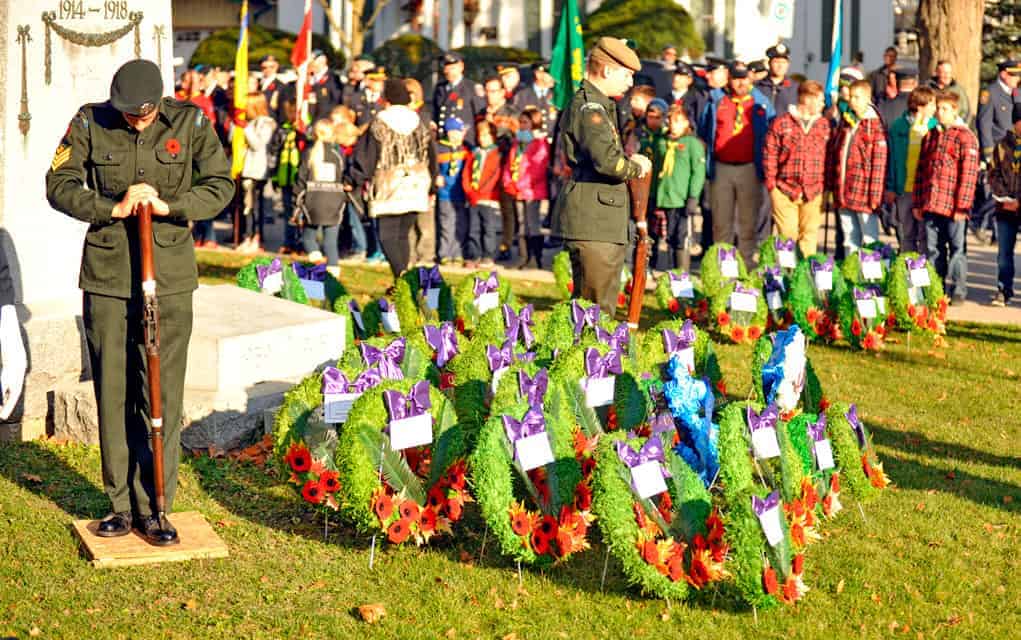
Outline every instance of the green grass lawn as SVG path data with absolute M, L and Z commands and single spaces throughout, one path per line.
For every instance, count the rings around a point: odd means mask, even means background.
M 0 637 L 133 638 L 633 638 L 820 638 L 877 637 L 1016 638 L 1021 624 L 1021 515 L 1021 328 L 950 325 L 947 349 L 932 355 L 923 341 L 892 343 L 879 358 L 837 347 L 812 346 L 809 352 L 829 399 L 857 402 L 894 486 L 861 510 L 848 493 L 842 495 L 846 510 L 822 527 L 825 540 L 807 549 L 806 582 L 811 590 L 798 606 L 754 613 L 724 595 L 707 594 L 688 605 L 647 599 L 628 587 L 612 557 L 601 589 L 605 552 L 599 543 L 561 567 L 521 574 L 488 544 L 481 558 L 483 524 L 474 508 L 457 527 L 457 536 L 429 547 L 377 550 L 375 568 L 369 570 L 369 541 L 339 527 L 324 528 L 272 471 L 225 459 L 189 458 L 181 465 L 177 510 L 200 510 L 230 547 L 230 559 L 110 570 L 93 569 L 83 558 L 69 526 L 72 519 L 105 515 L 108 503 L 101 489 L 98 448 L 40 442 L 0 445 Z M 750 347 L 721 346 L 718 350 L 730 393 L 742 398 L 750 391 Z M 384 270 L 354 269 L 341 279 L 357 295 L 380 291 L 388 278 Z M 516 293 L 543 308 L 555 302 L 552 286 L 514 282 Z M 238 265 L 226 256 L 201 267 L 204 282 L 229 280 Z M 361 622 L 354 609 L 365 603 L 382 603 L 388 614 L 375 626 Z

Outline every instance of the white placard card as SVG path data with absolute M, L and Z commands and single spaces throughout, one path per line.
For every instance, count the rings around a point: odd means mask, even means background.
M 498 292 L 488 292 L 490 293 L 485 293 L 476 298 L 475 305 L 480 315 L 485 313 L 488 311 L 497 307 L 499 303 Z
M 871 298 L 866 299 L 858 299 L 855 301 L 859 315 L 864 319 L 874 319 L 877 315 L 877 307 L 875 299 Z
M 314 300 L 325 300 L 325 283 L 321 281 L 305 279 L 300 279 L 300 282 L 304 288 L 309 299 Z
M 615 376 L 610 376 L 599 378 L 583 378 L 582 383 L 585 393 L 587 406 L 592 407 L 598 407 L 608 405 L 613 402 L 614 396 Z
M 818 469 L 824 471 L 835 467 L 831 444 L 828 438 L 814 442 L 814 451 Z
M 362 395 L 361 393 L 331 393 L 324 395 L 323 409 L 324 413 L 324 422 L 330 424 L 345 423 L 354 401 Z
M 767 308 L 772 311 L 782 308 L 783 304 L 782 296 L 779 291 L 770 291 L 766 293 Z
M 695 369 L 694 355 L 694 351 L 693 347 L 688 347 L 675 352 L 670 355 L 678 357 L 681 363 L 686 367 L 688 371 L 694 373 Z
M 653 460 L 630 468 L 632 483 L 639 496 L 644 499 L 660 494 L 667 491 L 667 487 L 663 476 L 661 464 L 657 461 Z
M 731 279 L 735 279 L 739 277 L 739 269 L 737 261 L 734 259 L 725 259 L 720 262 L 720 268 L 722 277 Z
M 768 459 L 780 456 L 780 451 L 777 438 L 777 434 L 774 428 L 758 428 L 751 432 L 751 436 L 753 452 L 756 459 Z
M 266 276 L 263 280 L 261 288 L 261 292 L 270 295 L 274 295 L 282 290 L 283 278 L 282 272 L 279 271 Z
M 551 448 L 548 433 L 542 432 L 517 440 L 515 444 L 515 456 L 524 471 L 528 471 L 553 462 L 554 458 Z
M 814 280 L 816 289 L 820 291 L 830 291 L 833 287 L 833 273 L 830 271 L 820 271 L 822 270 L 814 272 Z
M 425 290 L 425 294 L 426 306 L 431 310 L 437 310 L 439 306 L 439 298 L 440 288 L 430 288 Z
M 495 395 L 500 381 L 509 369 L 508 367 L 502 367 L 493 372 L 491 384 L 491 390 Z
M 916 287 L 926 287 L 931 285 L 928 269 L 924 267 L 923 268 L 913 269 L 909 271 L 909 278 L 911 286 Z
M 432 443 L 432 417 L 429 412 L 419 415 L 389 422 L 390 442 L 391 448 L 396 451 Z
M 924 300 L 924 297 L 921 288 L 917 286 L 910 286 L 908 289 L 908 295 L 910 304 L 916 306 L 922 304 Z
M 671 293 L 676 298 L 683 298 L 690 299 L 694 297 L 693 285 L 689 277 L 682 277 L 678 279 L 670 279 Z
M 793 251 L 785 250 L 780 250 L 778 253 L 778 262 L 780 267 L 786 269 L 795 269 L 797 265 L 796 255 Z
M 862 278 L 866 281 L 878 281 L 882 279 L 882 268 L 880 262 L 875 261 L 861 262 L 861 272 Z
M 730 305 L 732 311 L 755 313 L 757 309 L 757 299 L 754 294 L 744 293 L 734 291 L 730 296 Z
M 783 539 L 783 532 L 781 524 L 779 506 L 775 506 L 758 516 L 759 521 L 767 540 L 767 542 L 772 548 L 781 543 Z
M 399 318 L 395 310 L 391 310 L 382 314 L 381 320 L 385 331 L 391 333 L 400 333 L 401 329 Z

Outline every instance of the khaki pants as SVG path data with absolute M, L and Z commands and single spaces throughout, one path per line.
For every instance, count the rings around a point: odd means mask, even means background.
M 628 246 L 604 242 L 570 240 L 565 243 L 571 260 L 574 289 L 573 297 L 586 299 L 598 304 L 602 312 L 613 319 L 617 306 L 617 298 L 620 287 L 620 277 L 627 253 Z
M 717 243 L 733 243 L 736 228 L 737 240 L 736 245 L 748 267 L 753 267 L 753 256 L 756 250 L 756 232 L 758 212 L 762 198 L 762 186 L 757 176 L 754 163 L 731 165 L 718 162 L 715 165 L 715 177 L 712 183 L 710 193 L 713 229 L 713 240 Z
M 822 202 L 822 194 L 805 203 L 803 200 L 793 201 L 778 189 L 774 188 L 770 193 L 770 197 L 772 204 L 772 216 L 778 234 L 786 238 L 797 240 L 798 246 L 803 256 L 807 257 L 813 255 L 817 252 L 818 239 L 818 232 L 822 222 L 821 206 Z

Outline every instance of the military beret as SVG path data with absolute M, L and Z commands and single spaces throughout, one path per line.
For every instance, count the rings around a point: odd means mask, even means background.
M 780 43 L 766 50 L 766 57 L 770 59 L 777 58 L 783 58 L 790 59 L 790 52 L 788 47 L 784 43 Z
M 641 62 L 634 50 L 630 48 L 623 39 L 604 36 L 598 39 L 590 54 L 593 60 L 623 67 L 638 72 L 641 68 Z
M 275 56 L 271 54 L 268 54 L 261 57 L 259 61 L 260 65 L 266 62 L 278 62 Z
M 163 94 L 163 85 L 162 76 L 159 68 L 154 62 L 143 59 L 137 59 L 128 62 L 121 66 L 114 74 L 110 91 L 110 101 L 113 107 L 124 113 L 135 116 L 145 116 L 149 114 L 155 109 Z
M 998 71 L 1005 71 L 1013 75 L 1021 75 L 1021 61 L 1013 59 L 1006 59 L 997 64 Z
M 454 51 L 449 51 L 443 55 L 442 60 L 443 65 L 449 65 L 456 64 L 463 61 L 463 57 L 458 53 Z
M 748 65 L 741 61 L 735 60 L 729 64 L 729 73 L 732 78 L 746 78 L 749 74 L 749 70 Z
M 462 119 L 455 116 L 452 116 L 445 119 L 443 127 L 445 131 L 462 131 L 465 129 L 465 125 Z

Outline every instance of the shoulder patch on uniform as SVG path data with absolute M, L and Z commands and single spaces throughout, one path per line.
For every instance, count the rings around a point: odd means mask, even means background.
M 990 94 L 988 90 L 983 89 L 980 94 L 979 100 L 980 104 L 987 104 L 990 99 Z
M 62 143 L 63 144 L 58 145 L 51 163 L 51 170 L 56 171 L 68 161 L 71 159 L 72 147 L 69 146 Z

